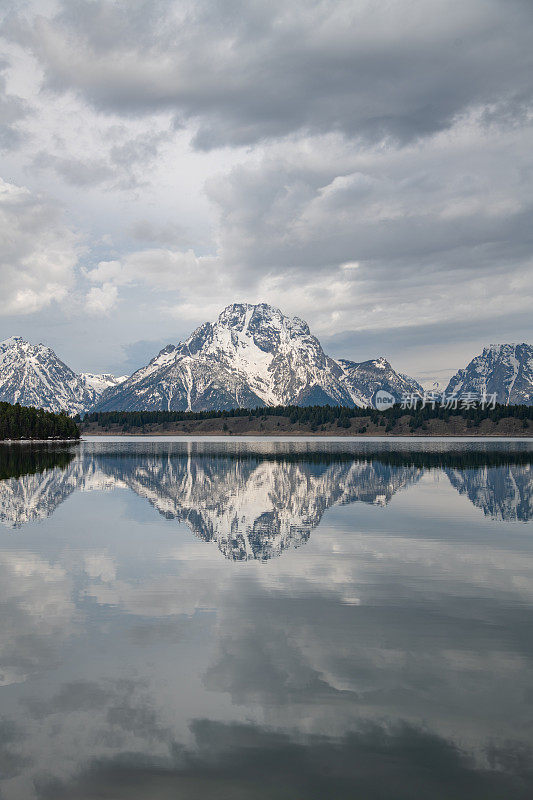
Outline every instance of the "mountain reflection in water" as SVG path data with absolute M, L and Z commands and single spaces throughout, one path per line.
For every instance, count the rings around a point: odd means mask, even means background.
M 415 485 L 428 470 L 438 470 L 447 476 L 452 486 L 493 519 L 528 521 L 533 517 L 533 477 L 529 450 L 508 451 L 492 447 L 418 450 L 410 446 L 400 450 L 363 446 L 347 449 L 339 446 L 273 443 L 270 447 L 237 443 L 174 443 L 87 445 L 66 449 L 58 447 L 0 447 L 0 521 L 11 528 L 48 517 L 74 491 L 130 489 L 146 500 L 164 517 L 186 523 L 195 534 L 207 542 L 216 542 L 221 552 L 232 560 L 267 559 L 306 542 L 329 507 L 361 502 L 382 506 L 388 504 L 398 491 Z
M 533 794 L 533 539 L 528 521 L 532 518 L 531 444 L 527 442 L 351 441 L 165 441 L 116 439 L 68 444 L 0 446 L 0 797 L 4 800 L 226 800 L 353 800 L 451 800 L 528 800 Z

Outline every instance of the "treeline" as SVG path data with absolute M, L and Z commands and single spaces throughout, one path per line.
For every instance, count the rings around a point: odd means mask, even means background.
M 29 474 L 41 473 L 47 470 L 55 468 L 65 469 L 75 456 L 73 452 L 65 449 L 65 445 L 54 443 L 45 445 L 32 444 L 22 447 L 16 447 L 6 444 L 0 444 L 0 481 L 9 478 L 17 478 Z
M 529 450 L 510 450 L 496 449 L 491 445 L 439 450 L 419 450 L 384 446 L 379 448 L 359 442 L 347 447 L 321 443 L 318 448 L 304 446 L 282 450 L 262 450 L 232 442 L 221 445 L 197 443 L 192 455 L 199 462 L 251 462 L 254 466 L 262 462 L 293 463 L 319 466 L 325 468 L 338 463 L 354 463 L 378 465 L 396 468 L 411 467 L 422 469 L 445 468 L 464 470 L 515 465 L 530 466 L 533 461 L 533 453 Z M 41 472 L 55 468 L 65 469 L 74 458 L 75 449 L 56 442 L 44 444 L 30 444 L 20 447 L 0 443 L 0 480 Z M 111 451 L 98 454 L 98 463 L 110 460 L 114 468 L 118 462 L 127 462 L 126 470 L 146 466 L 146 452 Z M 177 463 L 191 458 L 191 451 L 176 449 L 175 443 L 158 453 Z
M 37 439 L 41 440 L 50 439 L 79 439 L 80 431 L 77 423 L 64 412 L 58 413 L 49 412 L 33 407 L 25 407 L 17 403 L 13 405 L 5 402 L 0 402 L 0 440 Z
M 466 422 L 466 428 L 475 428 L 483 421 L 487 419 L 496 424 L 505 419 L 517 419 L 521 421 L 524 428 L 528 428 L 529 421 L 533 420 L 533 406 L 495 404 L 494 408 L 487 406 L 483 408 L 479 403 L 469 408 L 448 408 L 437 403 L 434 408 L 430 404 L 412 410 L 402 409 L 402 405 L 398 404 L 383 412 L 374 412 L 379 416 L 385 416 L 385 430 L 391 430 L 400 419 L 408 414 L 408 425 L 412 431 L 420 429 L 424 431 L 427 421 L 434 419 L 442 420 L 447 423 L 453 418 L 463 418 Z M 371 418 L 375 421 L 375 415 Z
M 413 467 L 423 469 L 443 468 L 460 469 L 473 469 L 485 467 L 498 467 L 514 465 L 528 466 L 533 463 L 533 452 L 529 449 L 497 449 L 491 444 L 476 444 L 472 447 L 450 449 L 448 445 L 442 450 L 415 450 L 411 448 L 399 449 L 396 442 L 390 448 L 386 446 L 377 448 L 359 440 L 351 440 L 349 447 L 339 448 L 320 439 L 310 447 L 300 447 L 288 449 L 268 450 L 254 449 L 253 445 L 229 440 L 222 445 L 218 442 L 214 445 L 196 441 L 192 451 L 187 447 L 181 450 L 173 443 L 162 449 L 158 449 L 158 457 L 164 455 L 165 461 L 171 461 L 178 467 L 179 463 L 193 459 L 199 464 L 242 462 L 258 465 L 263 462 L 310 465 L 326 468 L 339 463 L 378 464 L 390 467 Z M 120 464 L 125 469 L 146 468 L 146 452 L 125 450 L 103 452 L 98 455 L 99 462 L 111 461 L 113 465 Z
M 528 420 L 533 420 L 533 406 L 496 404 L 494 408 L 477 405 L 470 408 L 446 408 L 440 405 L 420 407 L 410 410 L 397 404 L 382 412 L 371 408 L 358 408 L 325 405 L 315 406 L 289 406 L 257 407 L 253 409 L 238 408 L 229 410 L 192 412 L 184 411 L 131 411 L 94 412 L 86 415 L 83 422 L 93 424 L 104 429 L 109 429 L 113 426 L 119 426 L 124 432 L 143 428 L 150 425 L 168 426 L 180 422 L 218 419 L 222 420 L 246 417 L 251 421 L 255 418 L 264 420 L 268 417 L 287 417 L 291 424 L 302 424 L 315 430 L 324 425 L 335 425 L 341 428 L 350 428 L 354 419 L 364 419 L 384 428 L 386 432 L 390 432 L 401 419 L 407 417 L 409 426 L 412 430 L 423 429 L 425 423 L 431 419 L 440 419 L 448 422 L 452 417 L 464 417 L 468 427 L 476 427 L 481 421 L 488 419 L 497 424 L 501 419 L 514 418 L 521 420 L 524 427 L 528 427 Z

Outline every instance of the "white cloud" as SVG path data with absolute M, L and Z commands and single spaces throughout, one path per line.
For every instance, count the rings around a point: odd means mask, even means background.
M 30 674 L 56 666 L 58 648 L 73 631 L 77 614 L 72 598 L 72 579 L 61 565 L 50 563 L 37 554 L 21 551 L 6 551 L 0 555 L 0 569 L 3 607 L 10 612 L 2 614 L 0 618 L 0 685 L 23 681 Z
M 63 301 L 74 282 L 74 272 L 80 251 L 80 237 L 62 222 L 59 209 L 48 200 L 32 194 L 28 189 L 8 183 L 0 179 L 0 236 L 1 240 L 0 267 L 2 282 L 2 294 L 0 298 L 0 311 L 4 314 L 31 314 L 56 301 Z
M 147 286 L 155 292 L 154 303 L 177 319 L 190 319 L 192 323 L 215 318 L 223 306 L 234 301 L 271 302 L 288 313 L 304 316 L 318 335 L 330 335 L 343 330 L 361 330 L 495 318 L 504 313 L 526 312 L 533 300 L 527 283 L 532 261 L 524 248 L 530 199 L 521 177 L 529 158 L 528 135 L 512 128 L 487 133 L 475 116 L 458 122 L 452 131 L 403 149 L 359 148 L 336 136 L 286 143 L 269 149 L 261 160 L 254 158 L 209 182 L 208 190 L 219 214 L 218 247 L 215 256 L 199 256 L 191 249 L 152 248 L 130 252 L 118 261 L 102 262 L 87 277 L 96 282 Z M 517 170 L 504 170 L 503 161 L 511 148 Z M 495 294 L 494 281 L 501 285 Z
M 97 283 L 111 283 L 115 285 L 126 285 L 131 281 L 126 274 L 120 261 L 115 260 L 113 261 L 102 261 L 98 263 L 97 267 L 92 270 L 85 272 L 86 277 L 91 281 Z
M 530 48 L 530 12 L 524 2 L 490 3 L 474 0 L 467 4 L 453 0 L 413 0 L 407 5 L 399 0 L 381 4 L 335 0 L 311 3 L 297 0 L 288 5 L 280 0 L 250 3 L 197 0 L 186 4 L 168 1 L 147 4 L 144 0 L 84 2 L 60 2 L 57 15 L 38 14 L 29 19 L 15 17 L 6 28 L 10 35 L 32 49 L 44 69 L 46 86 L 55 92 L 75 91 L 100 110 L 127 115 L 149 115 L 161 110 L 175 113 L 179 121 L 194 119 L 200 123 L 194 141 L 198 148 L 251 144 L 305 130 L 320 132 L 339 130 L 353 138 L 408 141 L 448 128 L 461 113 L 474 106 L 485 106 L 494 115 L 520 116 L 531 95 L 526 63 Z
M 521 1 L 465 4 L 438 0 L 412 2 L 408 10 L 397 0 L 384 9 L 350 2 L 229 4 L 194 0 L 185 7 L 172 0 L 117 2 L 111 0 L 14 4 L 0 29 L 6 56 L 0 68 L 8 104 L 6 121 L 17 142 L 5 153 L 4 172 L 12 184 L 29 186 L 25 209 L 15 211 L 3 226 L 28 251 L 23 258 L 4 249 L 2 314 L 25 313 L 25 335 L 53 339 L 56 322 L 54 300 L 85 311 L 69 319 L 69 357 L 82 368 L 122 370 L 122 346 L 134 340 L 175 341 L 232 301 L 269 301 L 288 313 L 303 316 L 319 336 L 353 335 L 355 347 L 363 332 L 419 326 L 419 339 L 437 349 L 437 329 L 456 329 L 458 320 L 479 321 L 479 346 L 493 317 L 517 318 L 504 331 L 493 323 L 489 339 L 524 340 L 531 332 L 522 323 L 531 304 L 531 201 L 528 179 L 532 138 L 529 8 Z M 432 369 L 456 367 L 473 353 L 469 342 L 458 356 L 435 355 Z M 89 248 L 77 281 L 75 228 L 81 230 Z M 367 339 L 357 358 L 381 355 L 381 343 Z M 407 368 L 415 373 L 429 365 L 416 357 Z M 59 207 L 69 210 L 68 230 L 61 221 Z M 351 357 L 351 343 L 341 354 Z
M 92 287 L 87 294 L 85 306 L 89 314 L 98 315 L 103 315 L 107 314 L 113 309 L 117 302 L 118 296 L 118 289 L 112 283 L 105 283 L 100 287 Z
M 222 264 L 218 257 L 198 257 L 191 249 L 184 251 L 161 248 L 150 248 L 129 253 L 120 260 L 100 261 L 96 268 L 85 273 L 90 281 L 103 284 L 109 295 L 111 288 L 115 289 L 115 298 L 117 294 L 116 286 L 142 285 L 156 291 L 179 292 L 183 289 L 185 296 L 192 290 L 199 291 L 205 290 L 208 295 L 219 285 Z M 93 287 L 90 291 L 91 297 L 102 290 Z

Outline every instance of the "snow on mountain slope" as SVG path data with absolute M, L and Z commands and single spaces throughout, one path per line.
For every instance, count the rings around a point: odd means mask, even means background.
M 54 351 L 42 344 L 33 345 L 19 337 L 12 337 L 0 343 L 0 400 L 23 405 L 41 407 L 49 411 L 74 413 L 83 411 L 95 403 L 98 394 L 57 357 Z
M 101 395 L 108 388 L 116 386 L 126 380 L 129 377 L 126 375 L 118 377 L 111 374 L 80 373 L 79 376 L 88 388 L 95 391 L 97 395 Z
M 396 372 L 385 358 L 380 358 L 359 363 L 354 362 L 344 359 L 338 359 L 337 362 L 343 371 L 342 381 L 348 390 L 355 404 L 372 405 L 375 393 L 379 390 L 384 390 L 391 393 L 399 402 L 404 394 L 413 394 L 422 396 L 424 391 L 420 384 L 414 379 Z
M 293 404 L 298 405 L 330 404 L 365 406 L 373 393 L 366 389 L 361 395 L 347 378 L 345 368 L 325 354 L 317 338 L 313 336 L 304 320 L 284 316 L 279 310 L 266 304 L 232 304 L 222 311 L 214 325 L 208 322 L 197 328 L 183 344 L 167 346 L 148 364 L 119 386 L 106 390 L 95 409 L 100 411 L 121 410 L 205 410 Z M 387 363 L 383 376 L 393 381 L 402 381 Z
M 533 346 L 525 343 L 491 345 L 485 349 L 468 364 L 466 368 L 458 371 L 451 379 L 446 390 L 446 394 L 461 394 L 469 392 L 479 395 L 484 393 L 488 395 L 496 393 L 497 402 L 504 404 L 522 404 L 531 405 L 533 401 Z
M 70 414 L 84 412 L 94 405 L 105 390 L 120 384 L 128 376 L 116 377 L 110 374 L 76 373 L 59 359 L 52 349 L 42 344 L 34 345 L 20 337 L 10 337 L 0 343 L 0 400 L 21 405 L 40 407 L 53 412 L 65 411 Z

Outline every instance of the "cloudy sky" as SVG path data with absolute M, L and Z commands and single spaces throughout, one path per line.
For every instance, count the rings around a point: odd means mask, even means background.
M 532 340 L 533 6 L 530 0 L 117 0 L 2 0 L 0 28 L 0 271 L 0 338 L 15 335 L 49 344 L 76 370 L 132 372 L 168 342 L 177 342 L 232 301 L 268 302 L 306 319 L 331 355 L 361 360 L 385 354 L 397 369 L 426 380 L 445 379 L 488 343 Z

